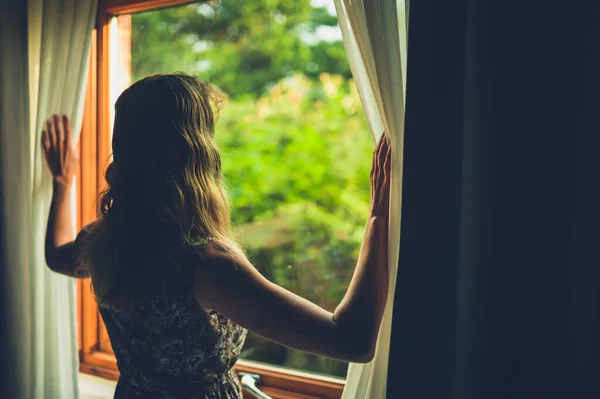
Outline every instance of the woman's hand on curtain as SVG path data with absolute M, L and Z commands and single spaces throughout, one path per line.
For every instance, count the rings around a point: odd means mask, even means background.
M 72 143 L 72 133 L 70 124 L 66 115 L 54 115 L 46 121 L 42 134 L 42 147 L 49 168 L 55 182 L 62 184 L 70 185 L 72 181 L 76 171 L 78 160 L 78 152 L 76 147 L 76 143 Z
M 373 164 L 370 176 L 371 184 L 371 200 L 370 215 L 380 217 L 386 219 L 389 217 L 389 206 L 391 167 L 391 147 L 389 144 L 389 139 L 385 131 L 381 136 L 373 155 Z
M 77 267 L 78 242 L 74 241 L 75 237 L 73 228 L 71 196 L 72 186 L 78 162 L 78 155 L 76 144 L 72 142 L 72 133 L 68 118 L 64 115 L 54 115 L 46 121 L 42 134 L 42 147 L 48 166 L 53 177 L 53 192 L 46 233 L 45 248 L 46 262 L 50 269 L 59 273 L 74 277 L 87 277 L 89 273 Z

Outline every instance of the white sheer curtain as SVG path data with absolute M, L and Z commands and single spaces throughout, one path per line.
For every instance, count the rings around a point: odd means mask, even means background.
M 23 100 L 13 104 L 3 101 L 3 115 L 22 116 L 2 127 L 2 144 L 1 151 L 3 174 L 2 186 L 5 221 L 3 226 L 5 253 L 11 308 L 10 320 L 12 344 L 15 348 L 14 374 L 17 378 L 15 392 L 19 392 L 19 398 L 78 398 L 78 364 L 75 291 L 74 280 L 52 272 L 46 267 L 44 257 L 44 236 L 50 201 L 51 183 L 40 149 L 40 134 L 44 121 L 54 113 L 67 113 L 77 135 L 81 129 L 85 83 L 91 35 L 97 8 L 97 0 L 28 0 L 26 14 L 19 34 L 27 36 L 19 52 L 12 53 L 15 57 L 0 61 L 16 63 L 27 73 L 26 77 L 3 89 L 8 95 L 21 91 Z
M 334 0 L 341 30 L 352 73 L 357 85 L 361 100 L 374 140 L 377 140 L 383 131 L 388 131 L 393 147 L 389 248 L 389 293 L 374 360 L 367 364 L 351 364 L 348 371 L 346 384 L 342 399 L 359 398 L 367 398 L 378 399 L 386 397 L 386 388 L 392 319 L 392 310 L 398 263 L 399 249 L 403 143 L 406 82 L 406 67 L 408 20 L 408 0 Z

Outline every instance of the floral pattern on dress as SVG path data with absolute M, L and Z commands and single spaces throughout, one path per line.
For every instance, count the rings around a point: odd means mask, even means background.
M 242 392 L 238 378 L 232 368 L 239 357 L 244 343 L 247 331 L 217 312 L 206 313 L 197 304 L 193 291 L 193 268 L 181 267 L 168 285 L 163 295 L 153 300 L 142 303 L 126 315 L 106 308 L 99 309 L 107 329 L 121 375 L 114 398 L 209 399 L 242 399 Z

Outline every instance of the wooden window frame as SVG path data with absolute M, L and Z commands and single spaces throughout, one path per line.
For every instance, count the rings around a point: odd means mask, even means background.
M 110 44 L 109 25 L 111 18 L 115 16 L 196 2 L 192 0 L 100 0 L 96 23 L 90 48 L 90 59 L 81 138 L 79 144 L 81 157 L 77 175 L 77 223 L 80 228 L 96 220 L 96 199 L 106 184 L 103 174 L 110 157 L 110 125 L 109 56 Z M 81 372 L 117 381 L 119 374 L 115 357 L 113 353 L 92 292 L 90 278 L 77 281 L 77 305 L 79 334 L 78 339 Z M 298 371 L 291 371 L 273 366 L 241 360 L 235 366 L 236 371 L 253 373 L 261 376 L 259 387 L 262 391 L 276 399 L 306 399 L 313 398 L 336 399 L 341 397 L 345 381 L 335 378 L 318 376 Z

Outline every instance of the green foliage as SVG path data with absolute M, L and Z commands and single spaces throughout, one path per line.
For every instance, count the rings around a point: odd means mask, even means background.
M 312 8 L 309 0 L 254 0 L 241 7 L 238 0 L 222 0 L 214 3 L 195 4 L 132 15 L 132 48 L 136 49 L 132 55 L 133 80 L 157 73 L 169 73 L 180 71 L 198 74 L 202 78 L 211 82 L 233 97 L 248 95 L 257 97 L 282 78 L 299 72 L 316 79 L 320 73 L 335 73 L 350 79 L 350 74 L 342 41 L 308 43 L 304 36 L 314 34 L 321 26 L 337 26 L 337 17 L 328 13 L 327 8 Z
M 322 74 L 318 83 L 314 83 L 300 74 L 281 81 L 257 101 L 249 99 L 224 103 L 223 114 L 217 128 L 216 137 L 224 157 L 224 174 L 231 183 L 229 187 L 235 211 L 234 224 L 242 224 L 273 217 L 279 206 L 313 199 L 322 210 L 339 216 L 341 220 L 352 220 L 357 217 L 364 218 L 359 209 L 366 209 L 369 199 L 369 185 L 368 178 L 372 143 L 353 82 L 346 82 L 338 76 Z

